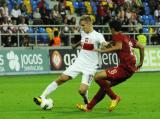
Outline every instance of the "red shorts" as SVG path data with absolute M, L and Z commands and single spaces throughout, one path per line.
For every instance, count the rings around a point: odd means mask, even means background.
M 116 85 L 124 81 L 133 75 L 134 72 L 132 72 L 126 69 L 121 65 L 118 65 L 120 66 L 110 68 L 106 70 L 107 76 L 107 80 L 109 80 L 110 81 L 112 86 Z

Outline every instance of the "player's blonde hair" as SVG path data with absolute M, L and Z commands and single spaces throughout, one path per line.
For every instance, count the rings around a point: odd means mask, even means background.
M 82 21 L 91 22 L 92 24 L 92 20 L 90 16 L 91 15 L 83 15 L 80 19 L 80 23 Z

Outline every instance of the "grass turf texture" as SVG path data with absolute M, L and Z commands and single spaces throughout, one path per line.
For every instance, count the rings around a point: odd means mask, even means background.
M 137 73 L 127 81 L 113 88 L 113 90 L 119 94 L 122 98 L 121 102 L 116 109 L 112 112 L 108 112 L 107 108 L 110 101 L 107 95 L 104 100 L 97 105 L 93 110 L 93 111 L 88 113 L 79 111 L 75 107 L 76 104 L 82 102 L 82 98 L 78 95 L 78 90 L 81 79 L 80 75 L 76 80 L 70 81 L 65 84 L 61 86 L 53 93 L 49 96 L 54 100 L 55 104 L 53 109 L 49 111 L 42 111 L 38 106 L 34 104 L 32 98 L 35 96 L 39 96 L 45 87 L 54 79 L 59 76 L 54 74 L 44 75 L 36 75 L 14 76 L 1 76 L 0 79 L 0 119 L 90 119 L 88 118 L 97 119 L 159 119 L 160 117 L 160 72 L 156 72 L 152 73 Z M 93 82 L 91 87 L 89 90 L 89 97 L 91 98 L 95 94 L 99 87 Z

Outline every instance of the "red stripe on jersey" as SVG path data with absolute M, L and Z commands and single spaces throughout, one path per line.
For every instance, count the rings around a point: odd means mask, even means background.
M 83 49 L 88 50 L 93 50 L 94 49 L 94 45 L 92 44 L 84 43 L 82 46 Z

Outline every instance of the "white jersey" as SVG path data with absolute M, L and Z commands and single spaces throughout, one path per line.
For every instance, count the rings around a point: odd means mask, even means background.
M 92 50 L 95 49 L 99 48 L 99 46 L 102 42 L 106 42 L 102 34 L 95 31 L 95 30 L 93 31 L 92 32 L 87 34 L 88 33 L 82 32 L 81 35 L 81 44 L 82 48 L 79 54 L 77 60 L 76 58 L 76 62 L 77 62 L 86 66 L 87 67 L 93 68 L 97 68 L 99 62 L 98 59 L 99 61 L 99 56 L 98 52 Z
M 78 74 L 82 73 L 82 79 L 81 83 L 85 84 L 89 86 L 90 86 L 92 79 L 97 70 L 98 67 L 99 53 L 95 51 L 93 51 L 93 49 L 97 49 L 102 42 L 106 42 L 102 34 L 97 32 L 95 30 L 88 34 L 83 32 L 81 34 L 81 44 L 82 48 L 78 55 L 77 59 L 75 61 L 71 66 L 67 68 L 67 70 L 63 72 L 64 74 L 73 77 L 71 78 L 75 78 Z

